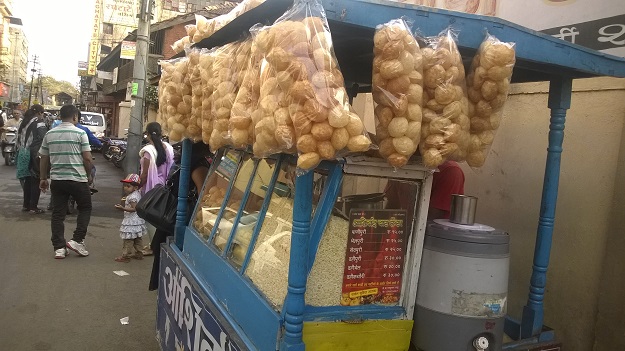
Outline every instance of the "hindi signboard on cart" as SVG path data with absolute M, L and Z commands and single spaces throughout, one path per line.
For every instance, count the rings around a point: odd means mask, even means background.
M 398 302 L 401 292 L 401 286 L 406 243 L 406 210 L 368 210 L 352 209 L 350 213 L 349 231 L 344 270 L 341 305 L 384 304 L 394 304 Z

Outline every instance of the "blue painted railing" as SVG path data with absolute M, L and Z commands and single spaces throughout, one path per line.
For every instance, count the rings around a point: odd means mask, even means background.
M 524 308 L 521 324 L 521 338 L 527 338 L 541 333 L 543 326 L 544 312 L 543 305 L 546 283 L 546 276 L 550 255 L 558 191 L 562 148 L 564 133 L 566 110 L 570 108 L 572 89 L 572 79 L 564 77 L 552 78 L 550 84 L 548 106 L 551 110 L 548 153 L 546 163 L 540 212 L 533 263 L 533 270 L 530 282 L 530 290 L 527 304 Z
M 308 270 L 308 249 L 312 209 L 313 183 L 314 172 L 310 171 L 296 178 L 295 186 L 296 190 L 294 199 L 293 222 L 288 279 L 288 290 L 284 306 L 284 324 L 285 332 L 280 349 L 286 351 L 305 351 L 305 345 L 302 339 L 305 302 L 306 285 Z
M 188 139 L 185 139 L 182 144 L 181 165 L 179 180 L 178 199 L 174 240 L 177 247 L 182 250 L 184 243 L 184 233 L 186 229 L 188 216 L 187 217 L 188 207 L 188 194 L 189 184 L 191 177 L 191 172 L 190 168 L 192 145 L 192 141 Z

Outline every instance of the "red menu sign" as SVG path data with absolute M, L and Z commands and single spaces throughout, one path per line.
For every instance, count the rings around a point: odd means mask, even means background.
M 406 210 L 351 210 L 342 290 L 341 305 L 384 304 L 396 304 L 400 298 L 406 238 Z

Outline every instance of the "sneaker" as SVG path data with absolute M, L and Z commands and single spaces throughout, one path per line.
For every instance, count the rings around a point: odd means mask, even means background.
M 55 251 L 55 259 L 64 259 L 69 253 L 67 249 L 68 248 L 61 248 L 56 250 Z
M 67 248 L 75 252 L 79 255 L 84 257 L 89 255 L 89 253 L 86 249 L 86 247 L 84 243 L 84 241 L 80 243 L 73 240 L 71 240 L 66 243 Z

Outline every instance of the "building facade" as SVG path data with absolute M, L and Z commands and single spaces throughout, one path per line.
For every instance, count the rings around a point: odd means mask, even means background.
M 9 28 L 11 43 L 9 50 L 10 61 L 7 78 L 10 85 L 8 97 L 7 101 L 14 103 L 19 103 L 23 100 L 24 90 L 28 80 L 27 74 L 28 62 L 28 41 L 22 29 L 21 21 L 16 21 L 16 18 L 11 18 L 12 23 Z
M 141 0 L 95 0 L 94 23 L 92 29 L 92 37 L 89 52 L 89 64 L 88 75 L 92 76 L 96 76 L 96 67 L 102 58 L 106 57 L 113 49 L 122 42 L 127 35 L 138 27 L 138 16 Z M 153 0 L 152 17 L 152 23 L 158 23 L 188 13 L 194 13 L 202 9 L 207 5 L 215 1 L 207 0 Z

